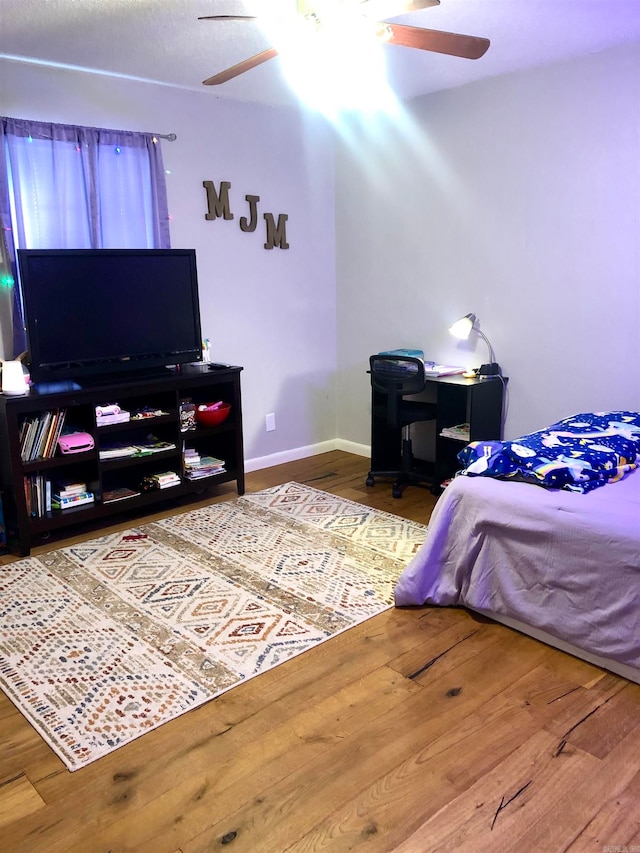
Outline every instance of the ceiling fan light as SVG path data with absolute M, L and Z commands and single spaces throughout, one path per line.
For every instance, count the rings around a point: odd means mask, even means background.
M 382 23 L 375 23 L 375 34 L 378 39 L 384 42 L 389 41 L 393 36 L 393 32 L 391 28 L 388 24 Z

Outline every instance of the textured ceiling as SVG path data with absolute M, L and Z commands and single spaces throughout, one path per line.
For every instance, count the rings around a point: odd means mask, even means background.
M 203 87 L 204 79 L 270 46 L 269 41 L 256 22 L 198 21 L 200 15 L 253 13 L 269 0 L 257 0 L 253 5 L 234 0 L 35 0 L 0 0 L 0 55 L 14 61 L 34 61 L 153 81 L 206 92 L 218 97 L 272 104 L 296 104 L 296 97 L 284 79 L 279 57 L 218 87 Z M 405 99 L 520 69 L 547 64 L 598 51 L 627 42 L 640 42 L 640 0 L 441 0 L 441 5 L 393 19 L 397 22 L 490 38 L 492 44 L 484 58 L 473 61 L 390 45 L 384 47 L 388 79 L 397 97 Z

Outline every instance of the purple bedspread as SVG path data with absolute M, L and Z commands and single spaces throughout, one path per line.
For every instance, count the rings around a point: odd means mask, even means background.
M 621 480 L 585 494 L 545 489 L 531 484 L 461 476 L 454 479 L 440 498 L 432 514 L 426 541 L 401 575 L 395 591 L 395 605 L 462 605 L 516 619 L 596 655 L 640 669 L 640 469 Z

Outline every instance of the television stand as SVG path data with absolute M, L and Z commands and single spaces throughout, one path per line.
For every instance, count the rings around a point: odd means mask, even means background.
M 117 384 L 143 382 L 149 380 L 159 379 L 173 375 L 179 369 L 172 366 L 159 366 L 155 367 L 141 367 L 128 369 L 124 371 L 94 376 L 90 375 L 84 376 L 77 380 L 78 387 L 91 389 L 109 384 Z
M 235 481 L 238 494 L 244 494 L 244 470 L 240 376 L 243 367 L 229 366 L 211 372 L 206 365 L 194 364 L 143 379 L 127 375 L 93 386 L 55 388 L 33 387 L 26 396 L 0 396 L 0 485 L 9 545 L 22 556 L 27 556 L 37 538 L 64 538 L 83 526 L 101 527 L 120 519 L 121 515 L 139 516 L 159 509 L 163 504 L 187 502 L 212 487 Z M 220 400 L 232 404 L 228 419 L 216 426 L 182 430 L 181 403 L 188 401 L 195 406 Z M 63 455 L 54 444 L 51 456 L 45 442 L 62 411 L 65 427 L 90 434 L 95 444 L 93 449 Z M 52 509 L 47 496 L 64 481 L 85 484 L 94 501 L 62 509 Z M 184 463 L 184 449 L 223 460 L 223 471 L 198 479 L 191 479 Z M 132 413 L 144 409 L 155 414 L 127 422 L 97 426 L 96 407 L 113 404 Z M 132 446 L 152 433 L 164 449 L 107 458 L 107 450 L 115 444 Z M 153 475 L 173 471 L 177 476 L 175 484 L 167 488 L 153 488 L 148 484 Z

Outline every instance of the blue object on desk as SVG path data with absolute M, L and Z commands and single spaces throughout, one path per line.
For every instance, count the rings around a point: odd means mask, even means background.
M 414 349 L 401 349 L 403 348 L 389 351 L 384 351 L 377 354 L 385 356 L 387 355 L 409 357 L 419 358 L 424 360 L 424 353 L 422 350 Z

